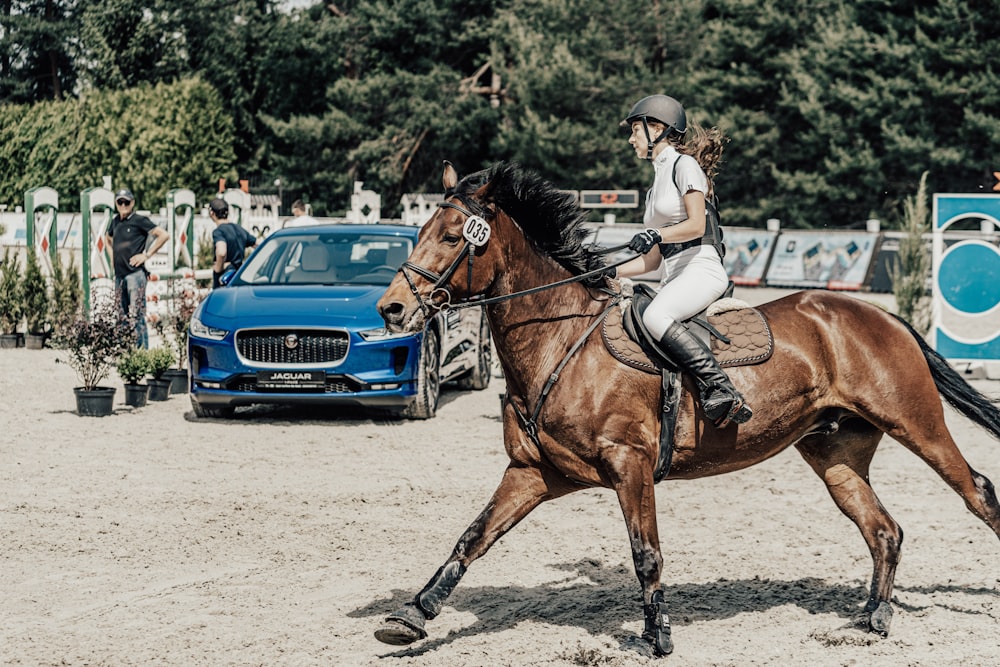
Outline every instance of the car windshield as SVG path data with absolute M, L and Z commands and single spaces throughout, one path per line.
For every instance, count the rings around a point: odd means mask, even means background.
M 350 234 L 312 231 L 303 228 L 302 232 L 290 235 L 272 236 L 250 256 L 233 284 L 265 285 L 269 284 L 322 285 L 364 284 L 388 286 L 412 249 L 412 239 L 382 234 L 354 233 Z

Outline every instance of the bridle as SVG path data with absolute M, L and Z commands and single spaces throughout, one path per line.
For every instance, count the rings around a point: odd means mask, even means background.
M 466 218 L 463 235 L 466 240 L 460 252 L 442 275 L 408 261 L 404 261 L 399 270 L 407 282 L 425 317 L 429 316 L 431 311 L 428 302 L 433 303 L 437 294 L 442 298 L 436 307 L 440 310 L 469 307 L 482 304 L 485 300 L 479 297 L 472 296 L 461 302 L 453 302 L 451 293 L 446 285 L 463 261 L 467 257 L 467 293 L 472 294 L 472 273 L 476 248 L 485 244 L 489 237 L 489 225 L 484 218 L 473 213 L 467 208 L 450 201 L 438 202 L 439 208 L 452 208 L 464 214 Z M 407 270 L 413 272 L 433 282 L 433 286 L 425 301 Z M 462 203 L 471 208 L 471 204 L 463 199 Z
M 486 245 L 491 235 L 491 229 L 485 217 L 468 209 L 479 208 L 457 194 L 464 206 L 451 201 L 438 202 L 438 207 L 455 209 L 467 217 L 462 232 L 466 242 L 457 256 L 442 275 L 405 260 L 399 269 L 425 317 L 430 316 L 432 303 L 438 310 L 455 310 L 492 304 L 577 282 L 605 273 L 609 269 L 631 261 L 635 256 L 627 257 L 619 262 L 559 281 L 520 291 L 495 297 L 486 298 L 482 294 L 472 295 L 472 274 L 476 249 Z M 467 292 L 470 296 L 456 302 L 446 284 L 467 257 Z M 420 293 L 410 274 L 411 271 L 433 282 L 433 286 L 426 300 Z M 601 250 L 602 253 L 611 253 L 627 248 L 627 244 Z M 435 296 L 440 296 L 440 303 L 434 304 Z

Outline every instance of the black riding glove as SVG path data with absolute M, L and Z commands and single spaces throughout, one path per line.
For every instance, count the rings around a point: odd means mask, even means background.
M 640 254 L 647 254 L 653 247 L 662 242 L 662 237 L 657 229 L 648 228 L 633 237 L 629 243 L 629 249 Z

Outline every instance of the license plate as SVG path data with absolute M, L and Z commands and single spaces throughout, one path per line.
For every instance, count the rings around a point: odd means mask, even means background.
M 257 389 L 307 389 L 312 390 L 325 388 L 326 375 L 324 371 L 257 371 Z

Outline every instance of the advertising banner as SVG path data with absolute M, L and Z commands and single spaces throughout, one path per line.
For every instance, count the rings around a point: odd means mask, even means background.
M 766 285 L 773 286 L 824 288 L 834 290 L 859 290 L 863 288 L 876 249 L 878 233 L 862 231 L 838 231 L 824 232 L 814 230 L 810 231 L 783 231 L 776 243 L 766 275 Z
M 778 232 L 758 229 L 740 228 L 724 228 L 724 238 L 726 249 L 724 264 L 730 279 L 737 285 L 758 286 L 763 284 L 765 272 L 769 263 Z

